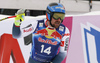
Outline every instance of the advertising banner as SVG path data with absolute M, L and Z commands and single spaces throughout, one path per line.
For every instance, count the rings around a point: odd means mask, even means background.
M 70 42 L 70 46 L 68 52 L 67 60 L 66 63 L 100 63 L 100 53 L 99 55 L 100 51 L 100 36 L 99 38 L 100 34 L 99 36 L 100 32 L 100 23 L 99 25 L 100 20 L 100 16 L 99 15 L 95 15 L 93 16 L 74 16 L 72 22 L 73 22 L 72 25 L 71 37 Z

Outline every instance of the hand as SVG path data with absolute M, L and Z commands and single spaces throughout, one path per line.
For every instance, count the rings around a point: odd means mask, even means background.
M 25 13 L 25 9 L 19 9 L 15 15 L 17 15 Z
M 16 26 L 20 26 L 21 22 L 24 21 L 25 13 L 25 9 L 20 9 L 16 12 L 18 13 L 15 13 L 16 17 L 15 18 L 15 22 L 14 22 Z

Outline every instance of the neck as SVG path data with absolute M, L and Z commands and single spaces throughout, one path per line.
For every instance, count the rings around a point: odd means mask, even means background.
M 47 21 L 47 24 L 49 28 L 55 28 L 50 25 L 50 21 Z

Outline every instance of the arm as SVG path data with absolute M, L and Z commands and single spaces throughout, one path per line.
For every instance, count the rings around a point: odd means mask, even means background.
M 21 36 L 21 32 L 20 27 L 21 23 L 24 19 L 25 13 L 24 14 L 25 10 L 23 9 L 19 9 L 21 10 L 18 10 L 16 14 L 14 15 L 16 15 L 15 20 L 13 26 L 12 32 L 13 38 L 17 38 Z
M 21 27 L 16 27 L 14 23 L 13 25 L 13 33 L 12 31 L 13 38 L 19 38 L 22 34 L 20 28 Z M 28 35 L 23 38 L 24 40 L 24 44 L 27 45 L 31 43 L 32 43 L 32 33 Z M 24 32 L 26 31 L 24 30 L 23 30 Z
M 53 60 L 52 62 L 55 63 L 60 63 L 64 60 L 67 55 L 67 51 L 68 47 L 69 43 L 68 45 L 69 39 L 69 30 L 66 28 L 65 34 L 63 38 L 62 39 L 60 47 L 60 51 L 59 52 Z
M 26 24 L 22 24 L 23 26 L 19 27 L 15 26 L 15 23 L 13 26 L 13 30 L 12 35 L 13 33 L 13 38 L 18 38 L 23 37 L 24 41 L 24 44 L 27 45 L 31 43 L 32 41 L 32 34 L 34 31 L 36 27 L 37 23 L 37 21 L 33 21 L 35 22 L 31 22 L 34 24 L 29 24 L 26 26 L 23 25 L 27 25 Z M 30 21 L 30 20 L 29 19 L 29 21 Z
M 36 27 L 37 23 L 37 21 L 36 20 L 30 19 L 29 18 L 25 20 L 24 19 L 23 15 L 24 16 L 23 14 L 20 14 L 18 15 L 17 16 L 15 19 L 15 23 L 14 21 L 12 32 L 13 38 L 18 38 L 23 37 L 24 41 L 24 44 L 27 45 L 32 42 L 32 31 L 33 33 Z M 19 12 L 20 13 L 21 13 L 21 11 Z M 18 14 L 18 12 L 16 13 Z M 31 23 L 30 24 L 30 22 L 31 22 Z

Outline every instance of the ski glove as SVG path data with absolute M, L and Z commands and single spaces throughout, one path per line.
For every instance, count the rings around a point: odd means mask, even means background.
M 20 9 L 16 12 L 18 13 L 15 13 L 16 17 L 15 18 L 15 22 L 14 22 L 16 26 L 20 26 L 22 21 L 24 21 L 25 13 L 25 9 Z

